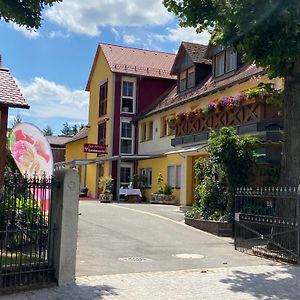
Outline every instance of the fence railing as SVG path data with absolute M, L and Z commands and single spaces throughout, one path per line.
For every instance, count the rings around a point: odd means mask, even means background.
M 52 182 L 52 178 L 40 177 L 35 176 L 31 177 L 23 177 L 16 174 L 6 174 L 5 178 L 3 191 L 0 195 L 0 288 L 6 288 L 28 284 L 46 282 L 52 279 L 53 273 L 51 254 L 51 249 L 53 234 L 50 234 L 50 217 Z
M 299 232 L 299 223 L 300 211 L 299 194 L 298 189 L 294 187 L 284 188 L 239 188 L 236 194 L 235 211 L 235 249 L 252 254 L 286 261 L 296 263 L 300 261 Z

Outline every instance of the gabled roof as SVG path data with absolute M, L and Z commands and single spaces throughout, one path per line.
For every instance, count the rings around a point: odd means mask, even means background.
M 165 111 L 175 107 L 201 98 L 229 87 L 249 80 L 253 77 L 260 75 L 265 74 L 265 70 L 261 68 L 257 68 L 254 64 L 250 65 L 245 65 L 238 69 L 235 74 L 229 77 L 217 81 L 211 76 L 205 80 L 195 88 L 184 93 L 177 94 L 177 85 L 172 89 L 167 96 L 162 99 L 156 106 L 146 113 L 139 118 L 142 119 L 163 111 Z
M 210 60 L 205 58 L 205 54 L 207 49 L 207 45 L 198 44 L 194 43 L 186 42 L 183 41 L 180 46 L 173 65 L 171 71 L 172 76 L 177 74 L 177 67 L 180 63 L 182 57 L 183 57 L 184 53 L 187 53 L 193 63 L 198 63 L 211 64 Z
M 0 60 L 0 105 L 2 105 L 12 107 L 25 108 L 29 109 L 29 105 L 26 102 L 20 90 L 15 81 L 11 75 L 8 69 L 2 67 L 1 64 L 1 57 Z
M 120 46 L 108 44 L 100 43 L 98 46 L 93 65 L 91 70 L 86 88 L 88 92 L 90 88 L 90 82 L 94 71 L 96 66 L 97 60 L 101 50 L 102 50 L 105 57 L 109 66 L 111 71 L 117 73 L 121 73 L 154 77 L 169 79 L 176 79 L 175 76 L 170 75 L 170 71 L 175 59 L 175 54 L 157 51 L 153 51 L 149 50 Z
M 84 127 L 73 137 L 68 140 L 66 144 L 79 140 L 83 139 L 88 137 L 88 127 L 86 126 Z

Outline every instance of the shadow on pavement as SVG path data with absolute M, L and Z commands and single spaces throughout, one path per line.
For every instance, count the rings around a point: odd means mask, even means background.
M 28 299 L 32 300 L 47 299 L 71 299 L 73 300 L 77 299 L 94 300 L 100 300 L 108 296 L 114 296 L 118 295 L 115 288 L 111 286 L 107 285 L 94 285 L 96 286 L 89 285 L 85 285 L 82 283 L 80 284 L 73 284 L 62 287 L 58 287 L 42 289 L 23 293 L 4 296 L 2 300 L 15 300 Z
M 233 271 L 233 275 L 229 275 L 226 279 L 221 279 L 220 281 L 225 284 L 229 285 L 229 289 L 234 292 L 239 293 L 239 292 L 248 294 L 258 298 L 259 299 L 300 299 L 300 280 L 299 282 L 300 274 L 300 268 L 296 266 L 284 266 L 278 270 L 255 274 L 242 271 Z

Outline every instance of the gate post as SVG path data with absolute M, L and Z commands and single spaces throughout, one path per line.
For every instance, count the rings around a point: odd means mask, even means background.
M 79 196 L 79 176 L 78 172 L 72 169 L 66 170 L 58 170 L 54 172 L 54 179 L 52 196 L 50 217 L 51 235 L 51 256 L 56 278 L 59 286 L 69 284 L 75 282 L 75 272 L 76 260 L 77 240 L 78 218 Z

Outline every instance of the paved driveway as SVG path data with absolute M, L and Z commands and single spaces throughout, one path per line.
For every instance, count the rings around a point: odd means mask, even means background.
M 101 204 L 96 201 L 81 201 L 80 205 L 79 230 L 77 258 L 77 276 L 90 275 L 103 275 L 142 272 L 165 271 L 184 270 L 188 269 L 245 266 L 264 264 L 272 264 L 269 261 L 262 259 L 245 255 L 234 250 L 232 240 L 227 238 L 219 238 L 192 228 L 183 224 L 183 214 L 178 212 L 178 207 L 158 205 L 136 204 Z

